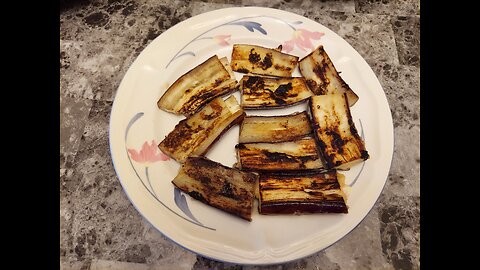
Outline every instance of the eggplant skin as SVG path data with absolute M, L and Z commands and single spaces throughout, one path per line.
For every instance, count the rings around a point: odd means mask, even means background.
M 312 131 L 310 120 L 306 111 L 296 112 L 288 115 L 268 116 L 249 116 L 245 117 L 240 126 L 239 143 L 266 142 L 272 143 L 277 142 L 283 142 L 295 140 L 311 135 Z
M 170 86 L 157 102 L 157 106 L 161 109 L 176 114 L 182 114 L 188 117 L 198 111 L 210 101 L 217 97 L 226 95 L 237 90 L 237 82 L 233 73 L 230 68 L 224 67 L 229 65 L 226 58 L 219 59 L 217 55 L 214 55 L 179 78 Z
M 259 210 L 260 214 L 294 214 L 317 213 L 348 213 L 348 208 L 345 202 L 344 195 L 337 177 L 336 169 L 327 171 L 307 171 L 294 173 L 261 173 L 259 180 Z
M 342 94 L 347 93 L 349 104 L 349 106 L 353 106 L 358 101 L 359 97 L 342 78 L 336 69 L 333 63 L 321 44 L 313 51 L 299 61 L 299 68 L 300 72 L 306 80 L 307 85 L 315 95 L 335 94 L 338 93 Z
M 280 52 L 277 50 L 254 45 L 242 44 L 234 44 L 231 57 L 231 66 L 234 72 L 249 73 L 261 75 L 280 77 L 290 77 L 296 66 L 299 58 L 296 56 Z
M 225 132 L 233 126 L 240 123 L 246 114 L 239 105 L 234 96 L 231 96 L 224 101 L 221 97 L 216 98 L 195 114 L 185 119 L 181 120 L 169 134 L 162 140 L 158 146 L 162 152 L 181 163 L 189 156 L 194 155 L 204 155 L 209 149 L 221 136 Z
M 369 154 L 365 147 L 365 143 L 360 137 L 353 121 L 347 99 L 346 93 L 341 94 L 335 94 L 315 96 L 311 97 L 309 101 L 309 110 L 313 126 L 313 133 L 319 147 L 319 151 L 324 161 L 326 168 L 332 168 L 347 169 L 356 163 L 369 158 Z
M 254 173 L 240 171 L 240 170 L 228 167 L 204 157 L 189 157 L 181 167 L 178 174 L 172 181 L 175 186 L 192 197 L 204 203 L 239 217 L 248 221 L 252 220 L 251 216 L 253 208 L 253 203 L 258 179 L 258 175 Z
M 241 81 L 241 105 L 243 108 L 254 109 L 259 109 L 290 106 L 303 101 L 314 95 L 312 91 L 308 87 L 303 77 L 272 78 L 259 76 L 252 76 L 244 75 Z
M 304 138 L 295 141 L 275 143 L 241 143 L 236 145 L 238 159 L 242 170 L 259 171 L 306 170 L 323 168 L 323 164 L 317 151 L 315 140 L 312 138 Z

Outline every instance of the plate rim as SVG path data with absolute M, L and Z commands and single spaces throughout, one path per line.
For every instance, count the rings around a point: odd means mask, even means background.
M 342 37 L 332 30 L 324 25 L 314 20 L 293 12 L 279 9 L 265 7 L 251 6 L 246 7 L 229 7 L 212 10 L 195 15 L 176 24 L 163 32 L 148 44 L 132 62 L 124 74 L 115 94 L 110 114 L 108 133 L 110 154 L 115 172 L 125 194 L 138 213 L 158 232 L 177 245 L 195 254 L 201 255 L 203 257 L 218 261 L 243 265 L 277 265 L 283 263 L 287 263 L 301 259 L 322 251 L 337 243 L 359 226 L 370 213 L 377 203 L 385 188 L 388 177 L 393 161 L 395 141 L 395 132 L 390 105 L 384 89 L 375 73 L 371 67 L 355 48 Z M 246 9 L 257 10 L 258 13 L 268 15 L 271 11 L 297 16 L 326 28 L 332 34 L 333 34 L 353 50 L 368 67 L 368 72 L 373 74 L 381 90 L 381 93 L 389 112 L 386 120 L 391 123 L 392 131 L 391 138 L 392 142 L 391 147 L 391 154 L 386 177 L 383 181 L 383 185 L 373 204 L 364 216 L 346 233 L 332 243 L 323 248 L 312 250 L 302 256 L 287 260 L 281 260 L 270 262 L 256 261 L 251 263 L 238 261 L 226 260 L 206 254 L 200 251 L 194 250 L 182 244 L 171 237 L 152 223 L 138 207 L 134 202 L 125 187 L 116 164 L 113 147 L 112 124 L 114 115 L 114 111 L 118 106 L 118 101 L 117 97 L 120 92 L 124 88 L 125 79 L 126 75 L 130 72 L 139 58 L 148 53 L 149 49 L 154 47 L 150 45 L 165 33 L 189 24 L 190 20 L 199 16 L 205 16 L 212 13 L 225 12 L 240 9 Z

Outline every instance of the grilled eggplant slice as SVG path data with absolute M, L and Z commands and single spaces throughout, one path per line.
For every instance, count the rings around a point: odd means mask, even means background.
M 224 101 L 221 97 L 217 97 L 195 114 L 188 118 L 181 120 L 159 145 L 161 151 L 179 162 L 183 162 L 188 156 L 195 155 L 203 155 L 218 138 L 231 127 L 236 124 L 240 123 L 246 113 L 242 110 L 234 96 L 232 95 Z
M 246 109 L 262 109 L 269 108 L 290 106 L 303 101 L 314 95 L 312 91 L 307 86 L 303 77 L 276 78 L 272 78 L 257 76 L 250 76 L 244 75 L 241 81 L 241 106 Z
M 356 163 L 368 159 L 369 155 L 365 147 L 364 141 L 360 137 L 352 119 L 350 110 L 347 99 L 347 93 L 335 94 L 315 96 L 311 97 L 309 102 L 309 106 L 313 127 L 313 132 L 317 140 L 320 152 L 325 162 L 326 169 L 335 167 L 339 169 L 347 169 Z
M 182 166 L 177 175 L 172 182 L 175 186 L 195 199 L 214 207 L 250 221 L 258 176 L 257 174 L 249 172 L 243 172 L 239 170 L 227 167 L 221 164 L 203 157 L 189 157 Z
M 337 178 L 337 174 L 334 169 L 329 171 L 305 171 L 294 173 L 283 172 L 281 173 L 264 173 L 260 174 L 259 183 L 259 214 L 291 214 L 314 213 L 348 213 L 348 208 L 345 202 L 344 194 Z
M 242 170 L 263 171 L 302 170 L 323 168 L 323 164 L 317 151 L 315 140 L 312 138 L 305 138 L 294 141 L 275 143 L 240 143 L 236 145 L 237 153 L 240 167 Z
M 223 57 L 218 60 L 222 63 L 222 64 L 226 70 L 229 74 L 232 79 L 235 79 L 235 75 L 233 71 L 227 58 L 228 57 Z
M 302 138 L 312 133 L 311 124 L 306 111 L 286 115 L 274 116 L 246 116 L 242 122 L 240 128 L 239 143 L 264 142 L 270 142 L 268 143 L 290 141 Z
M 186 116 L 190 116 L 216 97 L 225 95 L 236 90 L 237 82 L 235 76 L 226 69 L 222 63 L 227 61 L 225 57 L 222 61 L 215 55 L 180 77 L 171 85 L 158 101 L 157 105 L 160 109 L 177 114 L 182 114 Z
M 249 73 L 279 77 L 290 77 L 296 66 L 299 58 L 293 55 L 282 53 L 277 50 L 254 45 L 240 44 L 234 44 L 231 59 L 231 66 L 234 71 L 245 73 Z
M 342 78 L 337 71 L 328 55 L 321 45 L 308 55 L 299 61 L 299 69 L 301 73 L 305 78 L 308 86 L 316 95 L 334 94 L 338 93 L 342 94 L 347 93 L 349 105 L 352 106 L 357 102 L 359 98 Z

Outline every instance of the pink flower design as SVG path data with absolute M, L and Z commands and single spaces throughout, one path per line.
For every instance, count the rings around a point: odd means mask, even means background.
M 230 40 L 231 36 L 232 35 L 216 35 L 218 36 L 214 36 L 213 38 L 216 42 L 219 45 L 223 46 L 227 46 L 229 45 L 228 40 Z
M 146 140 L 142 147 L 140 151 L 138 151 L 134 149 L 128 149 L 128 152 L 133 160 L 139 163 L 143 163 L 146 166 L 150 165 L 150 163 L 156 162 L 161 160 L 162 161 L 166 161 L 171 159 L 166 155 L 160 152 L 158 152 L 159 150 L 157 144 L 153 139 L 150 145 Z
M 313 45 L 311 41 L 312 40 L 317 40 L 321 38 L 324 34 L 325 33 L 317 32 L 312 32 L 305 29 L 298 29 L 294 31 L 292 39 L 287 41 L 283 44 L 282 45 L 282 49 L 283 51 L 288 53 L 288 52 L 292 51 L 295 45 L 300 49 L 303 51 L 311 50 L 313 49 Z

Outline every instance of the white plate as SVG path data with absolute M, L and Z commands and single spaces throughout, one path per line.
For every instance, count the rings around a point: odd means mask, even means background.
M 121 82 L 114 101 L 110 122 L 110 146 L 114 166 L 124 190 L 135 207 L 151 224 L 167 237 L 187 249 L 212 259 L 243 264 L 271 264 L 289 261 L 310 255 L 335 243 L 358 225 L 373 206 L 380 194 L 387 179 L 393 152 L 393 128 L 391 114 L 384 91 L 372 70 L 361 56 L 344 40 L 329 29 L 314 21 L 292 13 L 268 8 L 244 7 L 215 10 L 193 17 L 176 25 L 156 38 L 138 57 L 131 66 Z M 288 53 L 303 57 L 321 43 L 344 79 L 361 98 L 352 108 L 352 115 L 357 128 L 365 140 L 370 159 L 345 172 L 347 184 L 351 185 L 347 204 L 349 208 L 349 214 L 322 214 L 295 216 L 289 215 L 269 216 L 259 215 L 256 208 L 252 216 L 253 222 L 248 222 L 199 202 L 175 189 L 171 183 L 180 166 L 175 160 L 166 160 L 156 146 L 174 127 L 183 117 L 164 112 L 158 109 L 156 102 L 168 87 L 181 75 L 213 55 L 230 57 L 233 43 L 244 43 L 272 47 L 284 44 L 284 50 L 293 49 Z M 224 135 L 208 153 L 206 157 L 231 167 L 236 161 L 234 146 L 238 141 L 238 125 Z M 260 114 L 264 115 L 285 114 L 307 109 L 305 103 L 290 108 L 265 111 L 247 111 L 247 115 Z M 309 34 L 311 43 L 293 41 L 300 41 Z M 300 76 L 298 68 L 293 75 Z M 241 74 L 237 73 L 237 79 L 241 79 Z M 235 96 L 240 101 L 238 91 Z

